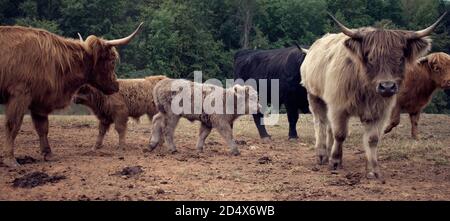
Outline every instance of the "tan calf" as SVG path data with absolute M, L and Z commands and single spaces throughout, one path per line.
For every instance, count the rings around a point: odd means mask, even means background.
M 414 139 L 418 139 L 418 123 L 420 118 L 420 114 L 422 111 L 431 100 L 433 93 L 439 89 L 448 89 L 450 86 L 450 56 L 444 53 L 433 53 L 421 59 L 407 68 L 403 85 L 400 90 L 396 104 L 392 112 L 389 125 L 384 132 L 388 133 L 400 123 L 400 113 L 405 112 L 409 114 L 411 123 L 411 135 Z

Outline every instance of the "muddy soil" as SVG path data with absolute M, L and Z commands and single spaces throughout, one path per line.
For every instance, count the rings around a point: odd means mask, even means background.
M 198 154 L 195 148 L 199 124 L 182 120 L 175 134 L 178 153 L 170 155 L 164 146 L 150 153 L 141 151 L 147 146 L 151 133 L 150 123 L 144 117 L 139 124 L 130 120 L 127 138 L 128 145 L 125 151 L 117 149 L 118 137 L 113 129 L 107 135 L 103 150 L 91 151 L 97 136 L 97 120 L 91 116 L 51 116 L 50 121 L 50 131 L 49 138 L 56 160 L 45 163 L 39 153 L 39 141 L 29 117 L 25 118 L 24 123 L 17 139 L 16 155 L 21 166 L 17 171 L 0 164 L 0 200 L 450 200 L 450 117 L 443 115 L 424 115 L 420 121 L 421 138 L 417 141 L 410 138 L 410 129 L 409 120 L 403 115 L 401 125 L 382 140 L 379 152 L 379 159 L 386 182 L 385 184 L 365 178 L 365 156 L 361 146 L 362 137 L 360 124 L 354 119 L 350 124 L 350 134 L 344 146 L 344 169 L 330 172 L 327 167 L 316 165 L 312 119 L 310 115 L 302 115 L 298 126 L 299 140 L 288 141 L 288 124 L 284 115 L 280 121 L 280 125 L 267 128 L 273 139 L 272 143 L 260 141 L 251 117 L 243 117 L 234 126 L 235 137 L 238 141 L 241 156 L 231 156 L 228 148 L 217 132 L 213 132 L 207 140 L 204 153 Z M 0 129 L 0 140 L 3 147 L 4 131 L 3 125 Z M 0 116 L 0 124 L 4 125 L 4 118 Z

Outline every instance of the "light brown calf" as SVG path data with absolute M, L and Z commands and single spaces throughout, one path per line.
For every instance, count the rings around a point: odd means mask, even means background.
M 131 117 L 137 120 L 143 115 L 147 115 L 150 121 L 157 112 L 157 110 L 154 104 L 152 92 L 155 85 L 161 80 L 167 78 L 164 76 L 153 76 L 142 79 L 130 79 L 118 80 L 119 84 L 119 92 L 111 95 L 105 95 L 100 91 L 90 86 L 86 85 L 80 88 L 80 89 L 74 98 L 74 103 L 81 104 L 88 106 L 94 113 L 99 120 L 99 132 L 96 143 L 93 149 L 95 150 L 101 148 L 103 144 L 104 136 L 113 122 L 119 135 L 119 143 L 118 148 L 125 149 L 126 143 L 125 139 L 127 126 L 128 118 Z
M 450 56 L 444 53 L 433 53 L 421 59 L 416 63 L 407 68 L 404 81 L 397 99 L 397 102 L 392 112 L 389 125 L 384 132 L 388 133 L 400 123 L 400 113 L 405 112 L 409 114 L 411 123 L 411 134 L 414 139 L 418 139 L 418 124 L 422 110 L 430 101 L 434 92 L 439 89 L 446 89 L 450 88 Z

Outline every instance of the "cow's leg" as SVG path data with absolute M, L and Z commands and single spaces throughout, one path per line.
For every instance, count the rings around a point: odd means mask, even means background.
M 115 129 L 117 132 L 119 136 L 119 143 L 117 147 L 119 149 L 125 150 L 126 146 L 126 136 L 127 124 L 128 120 L 127 117 L 120 117 L 116 119 L 114 125 L 115 123 Z
M 164 132 L 164 136 L 165 140 L 167 143 L 169 151 L 172 154 L 177 152 L 175 143 L 174 142 L 174 133 L 177 125 L 180 118 L 180 116 L 174 115 L 166 115 L 165 120 L 165 124 L 166 126 L 163 132 Z
M 203 150 L 204 144 L 206 139 L 210 133 L 212 129 L 211 127 L 207 126 L 207 125 L 202 123 L 200 129 L 198 141 L 196 147 L 199 153 L 203 152 Z
M 152 117 L 152 134 L 149 145 L 149 151 L 153 151 L 161 142 L 162 135 L 165 127 L 165 116 L 161 113 L 159 113 Z
M 309 105 L 310 103 L 310 109 L 313 115 L 314 120 L 315 138 L 315 146 L 318 164 L 323 165 L 328 163 L 329 156 L 329 152 L 327 150 L 327 145 L 326 141 L 328 121 L 327 116 L 327 107 L 323 100 L 318 97 L 312 95 L 308 95 Z
M 289 123 L 289 139 L 298 139 L 298 136 L 296 128 L 297 122 L 299 118 L 299 112 L 297 106 L 298 105 L 286 105 L 287 111 L 287 115 Z
M 104 138 L 106 134 L 110 127 L 111 123 L 112 122 L 104 121 L 100 120 L 99 123 L 99 131 L 96 142 L 93 148 L 93 151 L 95 151 L 102 148 L 103 146 L 103 144 Z
M 258 113 L 253 115 L 254 122 L 257 128 L 261 139 L 265 140 L 263 141 L 267 141 L 271 140 L 271 136 L 268 133 L 265 127 L 265 125 L 262 125 L 262 121 L 260 120 L 265 116 L 261 113 Z
M 327 145 L 326 143 L 327 147 L 327 153 L 331 153 L 331 149 L 334 143 L 334 138 L 331 126 L 332 125 L 328 124 L 327 129 Z
M 346 112 L 330 109 L 328 114 L 329 121 L 331 128 L 332 134 L 334 139 L 333 144 L 331 148 L 330 159 L 329 163 L 330 169 L 334 170 L 342 168 L 343 148 L 343 144 L 347 136 L 348 132 L 348 126 L 349 116 Z
M 218 131 L 223 138 L 227 143 L 231 151 L 231 154 L 235 156 L 241 155 L 233 139 L 233 135 L 232 131 L 231 124 L 230 124 L 226 122 L 220 122 L 222 123 L 218 123 L 216 127 Z
M 400 106 L 396 105 L 392 111 L 390 119 L 390 123 L 386 129 L 384 130 L 384 134 L 386 134 L 392 131 L 392 129 L 396 127 L 400 122 L 400 118 L 401 110 Z
M 5 119 L 6 136 L 5 149 L 3 157 L 3 164 L 9 167 L 15 168 L 21 166 L 17 162 L 14 155 L 15 138 L 16 138 L 22 124 L 24 115 L 26 112 L 31 102 L 31 97 L 25 94 L 19 94 L 10 97 L 9 102 L 5 106 L 5 113 L 6 121 Z
M 32 112 L 31 115 L 33 123 L 39 137 L 40 143 L 40 147 L 41 153 L 45 161 L 46 161 L 50 160 L 52 156 L 52 152 L 48 141 L 48 134 L 49 128 L 48 115 L 42 115 Z
M 418 135 L 418 124 L 420 117 L 420 112 L 416 113 L 411 113 L 409 114 L 411 122 L 411 134 L 412 138 L 417 140 L 419 138 Z
M 381 175 L 377 159 L 377 146 L 381 138 L 381 133 L 383 129 L 383 123 L 381 119 L 380 121 L 366 122 L 363 123 L 365 130 L 363 137 L 363 143 L 367 160 L 366 164 L 367 176 L 370 179 L 379 178 L 380 180 Z

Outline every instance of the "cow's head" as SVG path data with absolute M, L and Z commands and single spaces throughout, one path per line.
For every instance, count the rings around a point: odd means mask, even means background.
M 394 30 L 370 28 L 362 28 L 353 30 L 346 27 L 330 14 L 332 18 L 336 23 L 344 34 L 351 38 L 345 41 L 345 45 L 361 62 L 366 72 L 365 76 L 370 84 L 375 89 L 377 93 L 384 97 L 391 97 L 397 93 L 403 80 L 405 71 L 405 65 L 416 61 L 421 56 L 429 50 L 431 46 L 431 41 L 428 37 L 438 25 L 445 15 L 445 12 L 432 26 L 420 31 L 414 31 Z
M 89 85 L 83 85 L 78 91 L 73 98 L 73 103 L 78 104 L 85 105 L 89 107 L 93 107 L 99 102 L 99 98 L 102 96 L 102 92 L 95 88 Z
M 97 88 L 107 95 L 112 94 L 119 91 L 119 86 L 116 78 L 115 70 L 116 62 L 118 59 L 118 53 L 115 47 L 120 46 L 126 45 L 136 36 L 143 24 L 142 22 L 137 29 L 133 33 L 127 37 L 121 39 L 111 40 L 105 40 L 91 35 L 83 42 L 92 58 L 92 68 L 87 74 L 88 85 L 89 84 Z M 79 40 L 82 40 L 81 36 Z
M 244 107 L 245 114 L 254 114 L 259 113 L 262 111 L 262 107 L 258 101 L 258 93 L 252 86 L 246 85 L 245 86 L 237 84 L 232 87 L 236 100 L 235 104 L 237 108 L 240 107 L 244 106 L 245 108 Z M 243 104 L 239 102 L 244 102 Z
M 450 89 L 450 57 L 448 54 L 444 53 L 434 53 L 420 59 L 419 60 L 420 64 L 425 65 L 429 68 L 430 78 L 434 81 L 437 86 L 443 89 Z

